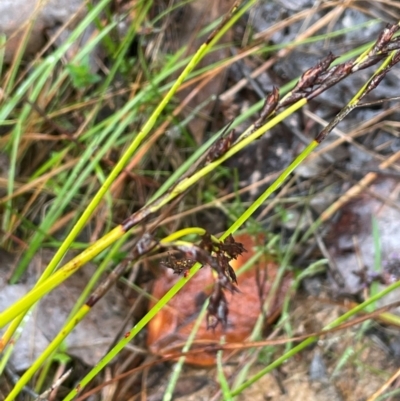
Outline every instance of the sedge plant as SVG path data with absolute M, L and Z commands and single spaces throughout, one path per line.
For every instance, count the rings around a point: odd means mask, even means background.
M 224 241 L 241 227 L 256 211 L 287 179 L 290 175 L 346 116 L 377 86 L 394 65 L 400 61 L 399 46 L 395 35 L 400 26 L 395 24 L 386 28 L 376 42 L 368 47 L 357 57 L 348 61 L 336 60 L 331 54 L 304 73 L 296 84 L 284 93 L 275 88 L 265 101 L 258 119 L 235 139 L 229 134 L 218 134 L 201 148 L 191 162 L 185 163 L 145 204 L 110 231 L 68 262 L 61 266 L 63 258 L 85 226 L 110 192 L 113 185 L 131 159 L 151 140 L 150 135 L 162 113 L 201 59 L 211 51 L 221 37 L 242 15 L 254 5 L 255 1 L 242 2 L 237 1 L 231 10 L 218 24 L 195 54 L 183 63 L 178 62 L 181 52 L 169 64 L 168 74 L 164 71 L 134 96 L 117 112 L 97 125 L 91 122 L 100 110 L 98 102 L 88 114 L 79 141 L 83 141 L 82 154 L 74 160 L 73 169 L 62 186 L 56 189 L 56 200 L 35 233 L 12 279 L 16 282 L 63 212 L 91 174 L 97 171 L 99 189 L 74 223 L 68 235 L 59 245 L 55 254 L 33 289 L 12 305 L 0 313 L 0 328 L 8 327 L 0 340 L 0 350 L 12 350 L 10 341 L 35 303 L 57 287 L 76 271 L 111 247 L 116 252 L 134 233 L 136 237 L 132 251 L 133 259 L 138 260 L 161 246 L 192 249 L 193 244 L 181 239 L 188 235 L 197 238 L 205 234 L 203 228 L 193 227 L 177 231 L 158 241 L 151 233 L 163 218 L 163 210 L 171 204 L 182 199 L 190 189 L 219 166 L 330 87 L 360 70 L 382 62 L 355 96 L 282 173 L 233 223 L 219 238 L 213 238 L 214 244 Z M 47 104 L 51 107 L 52 101 L 68 91 L 68 82 L 74 82 L 79 91 L 96 78 L 77 76 L 85 70 L 86 57 L 101 40 L 109 43 L 108 36 L 116 22 L 100 29 L 97 37 L 78 53 L 67 68 L 47 87 L 47 82 L 57 63 L 75 40 L 89 24 L 95 21 L 102 24 L 98 18 L 110 1 L 103 0 L 91 9 L 65 44 L 37 66 L 36 70 L 18 83 L 17 90 L 13 91 L 14 78 L 6 101 L 0 111 L 1 120 L 12 125 L 12 112 L 20 102 L 24 104 L 8 138 L 11 167 L 7 195 L 3 201 L 5 210 L 2 223 L 3 232 L 8 233 L 5 246 L 23 218 L 16 220 L 13 210 L 17 162 L 22 146 L 23 133 L 37 124 L 31 113 L 31 107 L 45 91 Z M 40 356 L 21 377 L 5 400 L 14 400 L 30 380 L 61 345 L 67 336 L 91 310 L 108 289 L 126 272 L 127 264 L 122 262 L 95 290 L 95 279 L 87 290 L 88 298 L 79 302 L 62 329 Z M 185 277 L 181 278 L 154 306 L 104 357 L 69 393 L 63 400 L 70 400 L 77 396 L 95 376 L 101 372 L 169 301 L 196 273 L 203 265 L 197 261 Z M 99 163 L 113 143 L 120 140 L 124 132 L 137 118 L 140 105 L 152 99 L 155 84 L 161 86 L 162 99 L 130 141 L 109 174 L 103 174 Z M 287 352 L 254 376 L 232 389 L 223 374 L 220 353 L 218 357 L 220 382 L 227 399 L 232 398 L 274 368 L 316 340 L 319 336 L 312 336 Z M 395 283 L 345 314 L 327 326 L 325 331 L 336 327 L 400 285 Z M 52 179 L 55 171 L 59 171 L 65 152 L 53 154 L 52 165 L 42 166 L 39 175 L 47 174 L 46 180 Z M 128 41 L 118 49 L 108 48 L 114 53 L 116 65 L 123 65 Z M 185 67 L 173 84 L 162 85 L 166 78 L 185 63 Z M 148 9 L 148 2 L 139 2 L 137 12 L 144 19 Z M 141 227 L 147 224 L 152 228 L 143 234 Z M 101 96 L 106 96 L 107 86 L 103 86 Z M 7 351 L 3 356 L 2 367 L 8 358 Z M 239 123 L 239 119 L 232 124 L 232 128 Z M 131 29 L 131 40 L 136 30 Z M 102 267 L 108 265 L 106 258 Z M 39 181 L 34 178 L 35 186 Z

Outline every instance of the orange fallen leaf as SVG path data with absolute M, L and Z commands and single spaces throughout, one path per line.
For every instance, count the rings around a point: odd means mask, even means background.
M 224 334 L 226 343 L 246 341 L 252 331 L 260 313 L 262 304 L 267 297 L 279 266 L 265 254 L 256 264 L 238 277 L 238 288 L 241 292 L 233 294 L 225 292 L 229 307 L 228 324 L 225 330 L 219 325 L 215 330 L 207 329 L 206 319 L 203 319 L 195 340 L 218 342 Z M 211 293 L 214 281 L 212 270 L 208 266 L 204 266 L 169 303 L 167 307 L 163 308 L 148 325 L 148 335 L 147 342 L 150 349 L 154 354 L 165 356 L 172 351 L 176 352 L 176 345 L 185 343 L 193 327 L 204 302 Z M 255 247 L 263 245 L 264 238 L 261 234 L 256 238 L 246 234 L 234 236 L 236 241 L 242 243 L 248 252 L 231 261 L 231 266 L 236 271 L 246 263 L 255 253 Z M 159 300 L 175 283 L 180 278 L 169 269 L 165 269 L 154 285 L 152 295 Z M 290 286 L 292 276 L 288 274 L 284 279 L 277 294 L 274 298 L 266 320 L 270 322 L 277 318 L 285 295 Z M 187 363 L 204 366 L 209 366 L 215 364 L 215 354 L 210 352 L 203 352 L 198 354 L 188 355 L 186 359 Z M 152 301 L 150 308 L 155 305 Z

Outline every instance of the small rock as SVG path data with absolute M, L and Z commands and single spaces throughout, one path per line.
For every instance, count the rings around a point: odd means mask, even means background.
M 5 60 L 7 63 L 11 61 L 25 33 L 25 29 L 29 29 L 29 23 L 32 19 L 36 19 L 33 25 L 27 45 L 25 55 L 31 56 L 41 49 L 46 40 L 45 34 L 45 30 L 62 25 L 76 13 L 78 18 L 82 18 L 85 14 L 87 9 L 84 5 L 84 0 L 71 0 L 67 1 L 55 0 L 51 0 L 44 2 L 40 0 L 0 0 L 0 34 L 6 35 L 7 43 L 5 53 Z M 40 4 L 47 3 L 44 5 Z

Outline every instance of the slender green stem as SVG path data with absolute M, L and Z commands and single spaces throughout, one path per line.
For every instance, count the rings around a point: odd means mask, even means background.
M 217 352 L 217 368 L 218 378 L 222 392 L 224 401 L 233 401 L 233 399 L 232 395 L 230 391 L 229 384 L 225 376 L 222 358 L 223 352 L 222 350 L 221 350 Z M 225 343 L 224 339 L 222 336 L 220 343 L 221 347 Z
M 173 392 L 178 379 L 183 367 L 186 357 L 182 355 L 172 369 L 172 373 L 163 397 L 163 401 L 171 401 L 173 396 Z M 182 353 L 187 353 L 190 349 L 190 348 L 201 325 L 205 317 L 208 304 L 209 300 L 207 299 L 203 306 L 189 335 L 185 345 L 182 349 Z

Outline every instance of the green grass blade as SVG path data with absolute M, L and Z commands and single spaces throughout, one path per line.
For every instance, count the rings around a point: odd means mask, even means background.
M 218 380 L 220 384 L 221 390 L 223 395 L 223 399 L 227 401 L 233 401 L 233 399 L 229 386 L 228 382 L 226 378 L 223 369 L 223 365 L 222 358 L 223 352 L 218 350 L 217 355 L 217 368 Z M 222 346 L 225 342 L 221 340 L 221 344 Z

